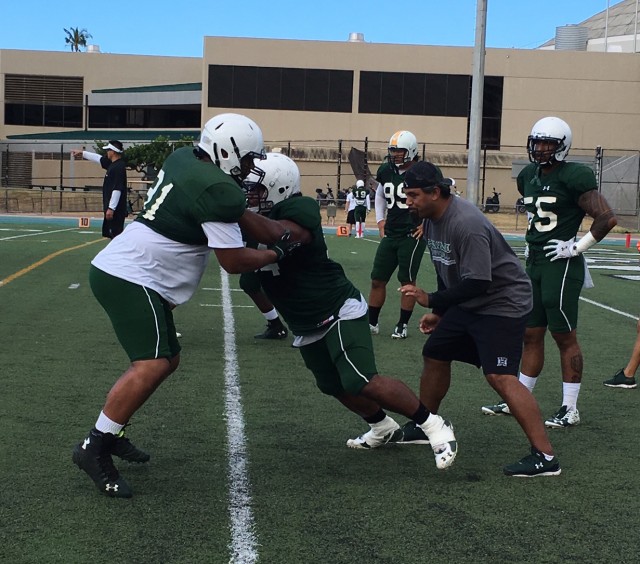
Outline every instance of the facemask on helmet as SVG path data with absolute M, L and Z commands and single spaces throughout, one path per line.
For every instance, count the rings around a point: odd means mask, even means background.
M 418 155 L 418 147 L 417 140 L 414 134 L 405 130 L 401 130 L 394 133 L 389 142 L 388 151 L 388 159 L 391 164 L 396 166 L 400 166 L 413 160 Z
M 527 151 L 529 156 L 529 160 L 540 165 L 549 165 L 556 161 L 561 161 L 565 160 L 569 152 L 572 141 L 572 133 L 568 124 L 560 118 L 554 117 L 546 117 L 535 123 L 528 138 L 527 145 Z M 550 145 L 545 148 L 544 145 Z
M 201 133 L 198 147 L 207 153 L 213 162 L 227 174 L 241 180 L 247 177 L 250 172 L 255 172 L 258 176 L 262 170 L 253 163 L 254 159 L 265 159 L 265 153 L 262 132 L 258 125 L 247 117 L 239 114 L 227 113 L 218 115 L 207 121 Z
M 258 213 L 267 214 L 274 205 L 300 192 L 300 175 L 298 167 L 292 159 L 282 153 L 266 153 L 266 159 L 260 163 L 261 168 L 264 173 L 262 178 L 258 175 L 251 173 L 244 182 L 249 209 Z

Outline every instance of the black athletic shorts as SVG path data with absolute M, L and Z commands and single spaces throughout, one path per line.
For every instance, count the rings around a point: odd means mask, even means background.
M 524 335 L 528 314 L 518 318 L 514 318 L 474 313 L 463 310 L 456 305 L 447 310 L 423 347 L 423 357 L 444 361 L 458 361 L 482 367 L 484 374 L 518 374 L 522 351 Z

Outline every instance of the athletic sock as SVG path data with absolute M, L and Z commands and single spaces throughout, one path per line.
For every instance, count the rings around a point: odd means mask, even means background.
M 381 310 L 381 307 L 369 306 L 368 309 L 369 317 L 369 321 L 370 325 L 374 325 L 374 326 L 378 324 L 379 315 Z
M 272 321 L 278 318 L 278 313 L 274 306 L 269 312 L 263 313 L 264 316 L 267 321 Z
M 518 380 L 532 393 L 537 382 L 537 378 L 533 378 L 524 374 L 520 371 Z
M 412 314 L 412 310 L 408 310 L 402 309 L 400 311 L 400 316 L 398 324 L 403 324 L 408 325 L 410 319 Z
M 379 409 L 376 413 L 372 415 L 367 417 L 363 417 L 363 418 L 367 423 L 371 425 L 374 424 L 379 423 L 385 419 L 386 418 L 386 414 L 383 409 Z
M 102 410 L 95 425 L 95 429 L 103 433 L 108 433 L 116 435 L 124 428 L 124 424 L 120 424 L 110 419 L 109 419 Z
M 577 407 L 577 401 L 581 385 L 580 383 L 569 383 L 563 382 L 563 398 L 562 405 L 567 406 L 567 410 L 575 410 Z
M 421 401 L 419 406 L 415 413 L 410 417 L 416 424 L 420 426 L 425 423 L 430 414 L 430 413 Z

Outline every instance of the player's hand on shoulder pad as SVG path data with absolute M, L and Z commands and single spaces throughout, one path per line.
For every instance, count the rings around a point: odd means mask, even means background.
M 564 241 L 557 239 L 550 239 L 547 244 L 543 247 L 543 251 L 547 251 L 545 255 L 552 262 L 559 259 L 568 259 L 579 255 L 579 253 L 576 248 L 575 236 L 568 241 Z
M 290 255 L 302 246 L 302 242 L 292 239 L 290 230 L 286 229 L 278 241 L 267 247 L 271 250 L 275 251 L 277 255 L 277 261 L 279 261 Z

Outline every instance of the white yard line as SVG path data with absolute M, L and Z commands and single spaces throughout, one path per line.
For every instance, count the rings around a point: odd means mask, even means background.
M 79 229 L 76 227 L 70 228 L 51 231 L 40 231 L 33 233 L 0 238 L 0 241 L 15 239 L 19 238 L 35 236 L 40 235 L 40 236 L 47 235 L 55 233 L 72 231 L 76 231 Z
M 236 349 L 235 328 L 228 274 L 221 268 L 221 281 L 224 327 L 225 385 L 225 417 L 227 422 L 229 509 L 231 525 L 230 558 L 229 562 L 233 564 L 248 564 L 257 562 L 258 556 L 254 520 L 251 506 L 252 502 L 248 474 L 248 459 L 246 449 L 246 437 L 239 377 L 239 369 Z
M 633 315 L 629 313 L 624 312 L 611 307 L 589 299 L 580 296 L 580 300 L 581 300 L 614 313 L 633 319 L 637 321 L 638 317 Z

